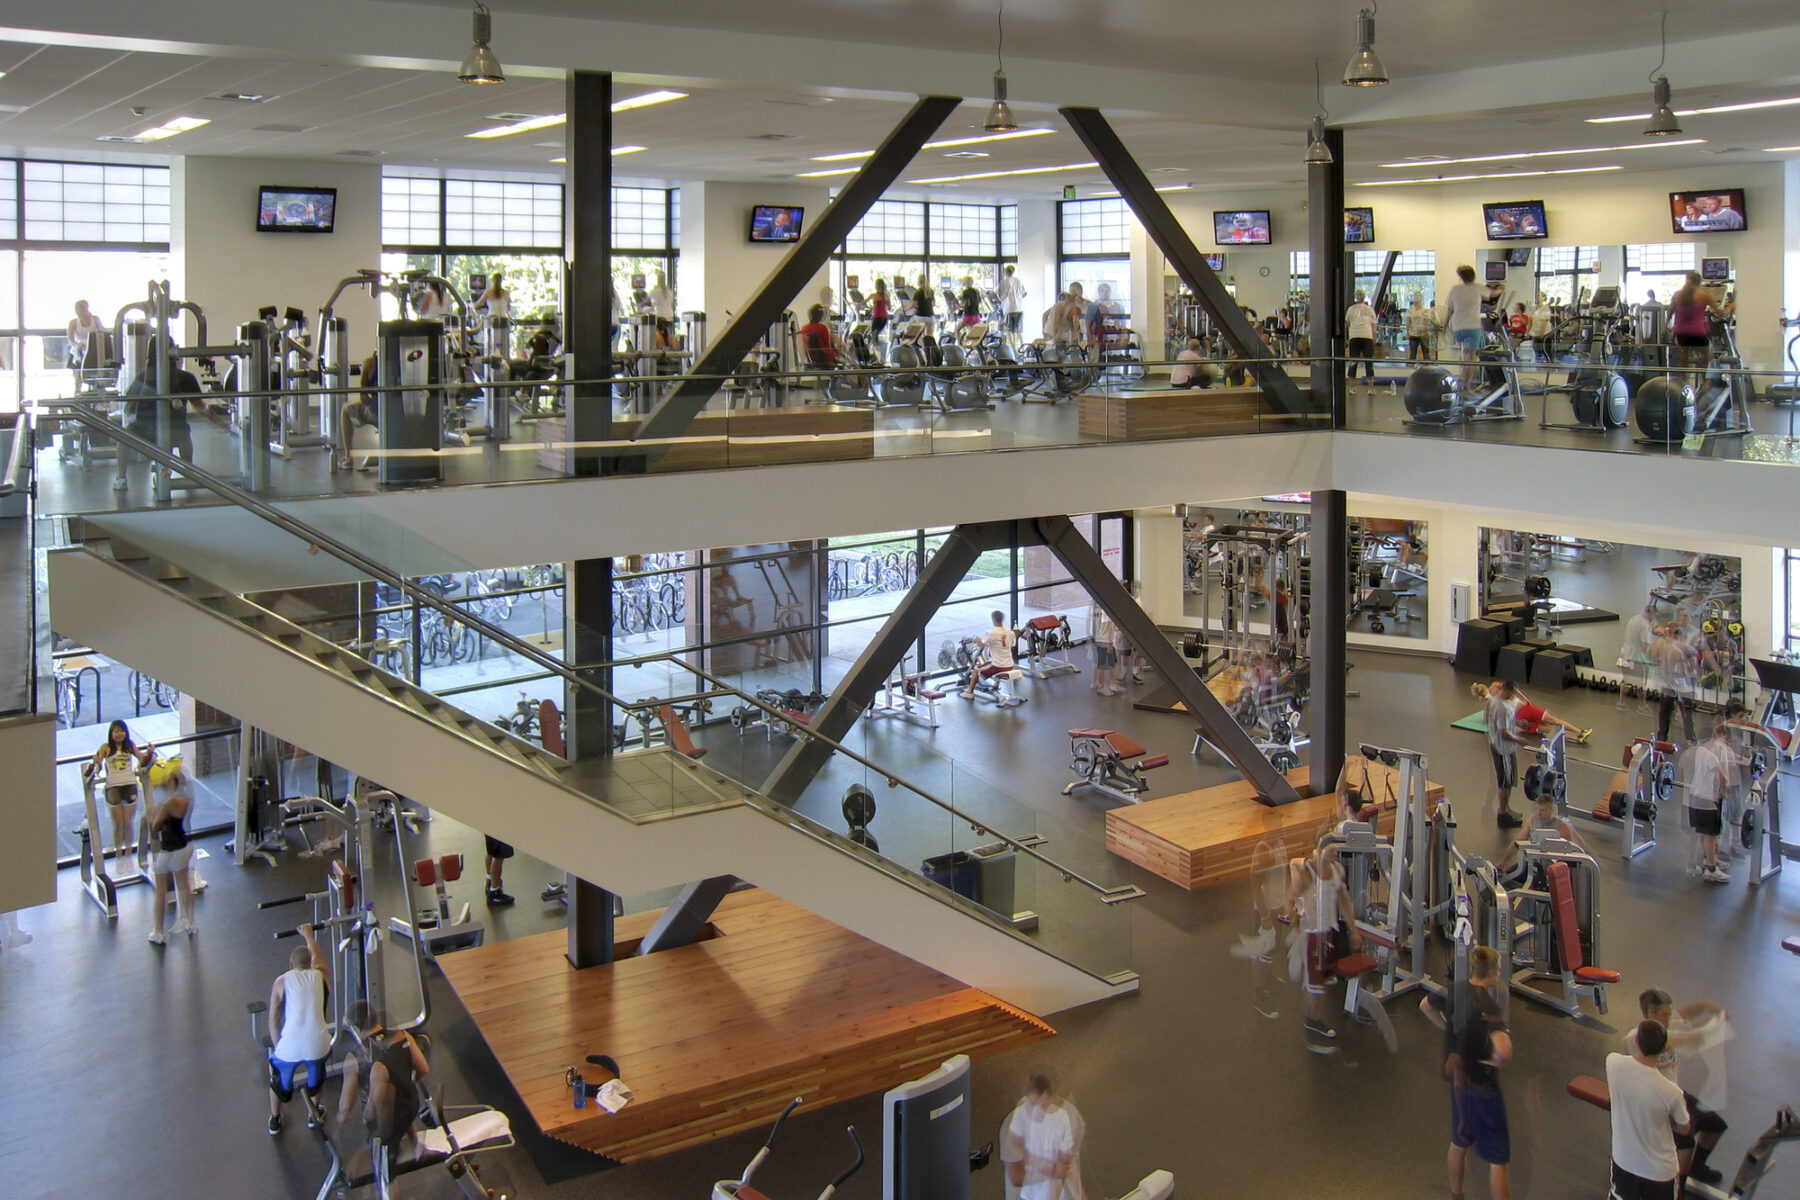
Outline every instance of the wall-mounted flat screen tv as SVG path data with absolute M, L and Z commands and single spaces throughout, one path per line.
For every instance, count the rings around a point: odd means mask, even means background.
M 804 208 L 796 206 L 758 205 L 753 207 L 750 221 L 749 238 L 750 242 L 796 242 L 800 239 L 804 213 Z
M 1707 283 L 1727 283 L 1731 277 L 1731 259 L 1727 257 L 1702 257 L 1701 262 L 1700 273 L 1703 281 Z
M 1223 246 L 1236 245 L 1268 245 L 1272 243 L 1270 212 L 1266 210 L 1238 210 L 1234 211 L 1215 211 L 1215 244 Z
M 1344 210 L 1344 243 L 1373 243 L 1376 239 L 1372 207 L 1351 207 Z
M 1529 248 L 1516 247 L 1505 250 L 1505 262 L 1510 267 L 1525 267 L 1531 265 L 1533 251 Z
M 1520 240 L 1541 239 L 1547 237 L 1547 221 L 1543 201 L 1532 201 L 1483 204 L 1484 222 L 1489 240 Z
M 1673 231 L 1677 233 L 1734 232 L 1747 230 L 1747 216 L 1743 189 L 1733 188 L 1673 193 L 1669 196 Z
M 262 186 L 259 190 L 257 227 L 258 232 L 300 232 L 331 233 L 334 229 L 337 190 L 333 188 L 318 188 L 275 186 Z
M 1500 260 L 1490 260 L 1485 263 L 1485 281 L 1489 283 L 1504 283 L 1507 278 L 1507 264 Z

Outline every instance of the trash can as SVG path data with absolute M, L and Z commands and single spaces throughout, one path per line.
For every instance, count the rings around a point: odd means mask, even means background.
M 922 872 L 927 879 L 971 900 L 977 900 L 978 861 L 973 854 L 963 851 L 953 851 L 946 854 L 926 858 L 922 865 Z
M 975 862 L 975 887 L 973 899 L 1010 922 L 1014 915 L 1015 893 L 1016 852 L 1006 843 L 994 843 L 973 848 L 969 853 Z

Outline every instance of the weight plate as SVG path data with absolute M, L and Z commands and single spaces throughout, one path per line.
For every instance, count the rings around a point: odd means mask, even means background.
M 1673 798 L 1676 776 L 1674 763 L 1664 762 L 1655 773 L 1652 790 L 1654 799 L 1658 802 L 1667 803 Z
M 1627 792 L 1619 790 L 1611 793 L 1608 799 L 1608 809 L 1614 818 L 1622 817 L 1626 810 L 1626 804 L 1629 798 Z
M 1523 776 L 1522 785 L 1525 797 L 1529 800 L 1536 800 L 1542 791 L 1545 771 L 1539 764 L 1533 764 L 1525 769 Z
M 1072 750 L 1071 771 L 1083 778 L 1092 778 L 1096 756 L 1095 748 L 1091 742 L 1083 741 Z

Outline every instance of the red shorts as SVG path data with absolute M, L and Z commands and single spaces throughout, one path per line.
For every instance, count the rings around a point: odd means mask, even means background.
M 1546 710 L 1542 707 L 1530 704 L 1521 704 L 1515 711 L 1515 719 L 1518 733 L 1526 735 L 1534 735 L 1540 732 L 1547 716 Z

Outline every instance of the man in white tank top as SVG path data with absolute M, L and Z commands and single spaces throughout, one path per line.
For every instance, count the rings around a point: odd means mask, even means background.
M 274 1041 L 269 1055 L 270 1115 L 268 1127 L 271 1136 L 282 1129 L 281 1105 L 292 1098 L 296 1073 L 304 1066 L 309 1128 L 315 1127 L 321 1110 L 319 1099 L 332 1042 L 326 1013 L 330 982 L 330 961 L 316 942 L 311 924 L 301 924 L 297 929 L 305 944 L 290 955 L 291 967 L 273 983 L 268 1008 L 269 1032 Z
M 1328 1023 L 1325 1004 L 1328 984 L 1336 979 L 1336 959 L 1359 948 L 1361 941 L 1342 871 L 1332 850 L 1319 849 L 1305 859 L 1297 860 L 1291 897 L 1299 912 L 1299 930 L 1305 941 L 1304 989 L 1306 993 L 1305 1029 L 1307 1047 L 1317 1054 L 1336 1053 L 1335 1031 Z M 1336 945 L 1339 922 L 1348 930 L 1347 945 Z

